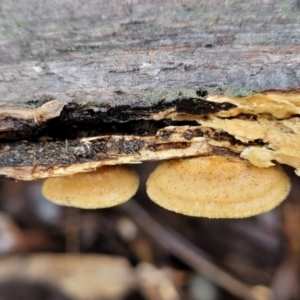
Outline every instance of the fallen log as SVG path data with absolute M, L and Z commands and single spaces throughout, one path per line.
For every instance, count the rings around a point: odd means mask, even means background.
M 46 3 L 42 5 L 36 0 L 16 6 L 8 2 L 1 6 L 0 95 L 0 177 L 27 180 L 66 175 L 93 170 L 100 166 L 110 164 L 138 163 L 149 160 L 161 160 L 179 157 L 217 155 L 240 156 L 258 167 L 269 167 L 275 162 L 291 165 L 300 175 L 300 154 L 297 146 L 300 141 L 299 112 L 300 108 L 300 58 L 299 9 L 296 3 L 283 3 L 279 1 L 264 1 L 257 6 L 257 1 L 238 2 L 234 1 L 181 1 L 151 2 L 142 0 L 125 2 L 121 4 L 117 1 L 75 1 L 71 4 L 61 3 Z

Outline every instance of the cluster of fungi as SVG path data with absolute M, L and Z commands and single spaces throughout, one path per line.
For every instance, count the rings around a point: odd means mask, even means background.
M 150 198 L 159 205 L 169 210 L 191 216 L 214 218 L 241 218 L 256 215 L 272 209 L 285 199 L 290 189 L 289 179 L 279 166 L 264 168 L 256 167 L 244 160 L 233 157 L 211 156 L 209 157 L 202 157 L 168 160 L 161 163 L 150 176 L 147 182 L 147 192 Z M 90 209 L 111 207 L 123 203 L 131 198 L 136 193 L 139 183 L 138 175 L 133 169 L 122 166 L 104 166 L 95 171 L 62 177 L 50 178 L 44 182 L 42 191 L 45 197 L 57 204 L 62 205 Z
M 148 196 L 157 204 L 169 210 L 191 216 L 214 218 L 242 218 L 256 215 L 271 210 L 287 197 L 290 190 L 290 181 L 278 163 L 288 164 L 294 167 L 299 176 L 300 162 L 300 156 L 296 146 L 300 136 L 298 121 L 300 99 L 298 95 L 286 94 L 267 93 L 246 98 L 236 98 L 213 96 L 208 99 L 212 103 L 231 104 L 225 109 L 210 113 L 198 115 L 193 113 L 180 113 L 170 110 L 163 116 L 178 121 L 195 121 L 200 126 L 166 126 L 163 130 L 172 132 L 173 140 L 168 139 L 169 145 L 183 142 L 177 136 L 185 136 L 187 127 L 189 132 L 200 128 L 202 135 L 188 137 L 192 142 L 197 151 L 190 153 L 181 149 L 175 149 L 173 154 L 165 154 L 170 152 L 168 148 L 154 159 L 143 160 L 163 160 L 149 177 L 146 186 Z M 111 161 L 106 165 L 100 164 L 95 171 L 79 173 L 67 176 L 49 178 L 45 180 L 42 190 L 45 197 L 54 202 L 61 205 L 90 209 L 110 207 L 123 203 L 134 196 L 139 186 L 138 174 L 132 169 L 117 162 L 115 166 Z M 139 154 L 142 158 L 147 156 L 141 149 Z

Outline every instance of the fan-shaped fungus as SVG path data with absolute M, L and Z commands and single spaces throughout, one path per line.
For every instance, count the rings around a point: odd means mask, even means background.
M 135 170 L 122 166 L 104 166 L 95 171 L 84 173 L 80 173 L 70 176 L 50 178 L 46 179 L 43 185 L 42 190 L 43 195 L 48 199 L 53 202 L 60 205 L 89 209 L 104 208 L 118 205 L 128 200 L 136 193 L 139 183 L 139 179 Z
M 169 210 L 192 216 L 199 216 L 213 218 L 240 218 L 247 217 L 269 211 L 280 203 L 288 195 L 290 188 L 290 183 L 288 178 L 279 166 L 275 166 L 267 168 L 259 168 L 252 165 L 248 162 L 234 157 L 224 157 L 213 156 L 209 157 L 202 157 L 172 160 L 163 162 L 158 166 L 150 176 L 147 182 L 147 192 L 150 198 L 159 205 Z

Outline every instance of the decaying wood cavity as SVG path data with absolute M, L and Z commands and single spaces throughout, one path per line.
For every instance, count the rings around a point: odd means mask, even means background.
M 37 108 L 29 108 L 2 106 L 0 110 L 0 175 L 5 178 L 25 180 L 68 175 L 93 170 L 104 165 L 131 164 L 149 161 L 185 157 L 217 155 L 226 155 L 239 156 L 250 161 L 254 165 L 260 167 L 272 166 L 276 162 L 294 167 L 297 175 L 300 175 L 300 137 L 299 117 L 300 113 L 300 92 L 296 90 L 288 92 L 271 91 L 240 98 L 236 97 L 208 94 L 204 91 L 178 90 L 171 92 L 160 91 L 155 94 L 156 100 L 151 106 L 145 99 L 154 95 L 144 94 L 139 96 L 143 99 L 135 104 L 110 106 L 104 103 L 96 103 L 90 102 L 83 105 L 74 102 L 64 103 L 51 99 Z M 116 93 L 118 97 L 130 97 L 125 94 Z

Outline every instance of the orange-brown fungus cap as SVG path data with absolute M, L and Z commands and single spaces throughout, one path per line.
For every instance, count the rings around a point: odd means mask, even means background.
M 147 192 L 150 198 L 159 205 L 169 210 L 191 216 L 198 216 L 212 218 L 241 218 L 256 215 L 270 210 L 279 204 L 288 195 L 290 188 L 290 183 L 288 178 L 279 166 L 275 166 L 267 168 L 259 168 L 252 165 L 248 162 L 238 158 L 213 156 L 209 157 L 201 157 L 166 161 L 160 164 L 150 176 L 147 182 Z
M 45 181 L 42 188 L 42 192 L 45 197 L 51 201 L 59 205 L 69 206 L 88 209 L 102 208 L 114 206 L 122 203 L 128 200 L 136 193 L 139 183 L 139 179 L 137 173 L 132 169 L 122 166 L 104 166 L 95 171 L 84 173 L 79 173 L 74 175 L 62 177 L 50 178 Z

